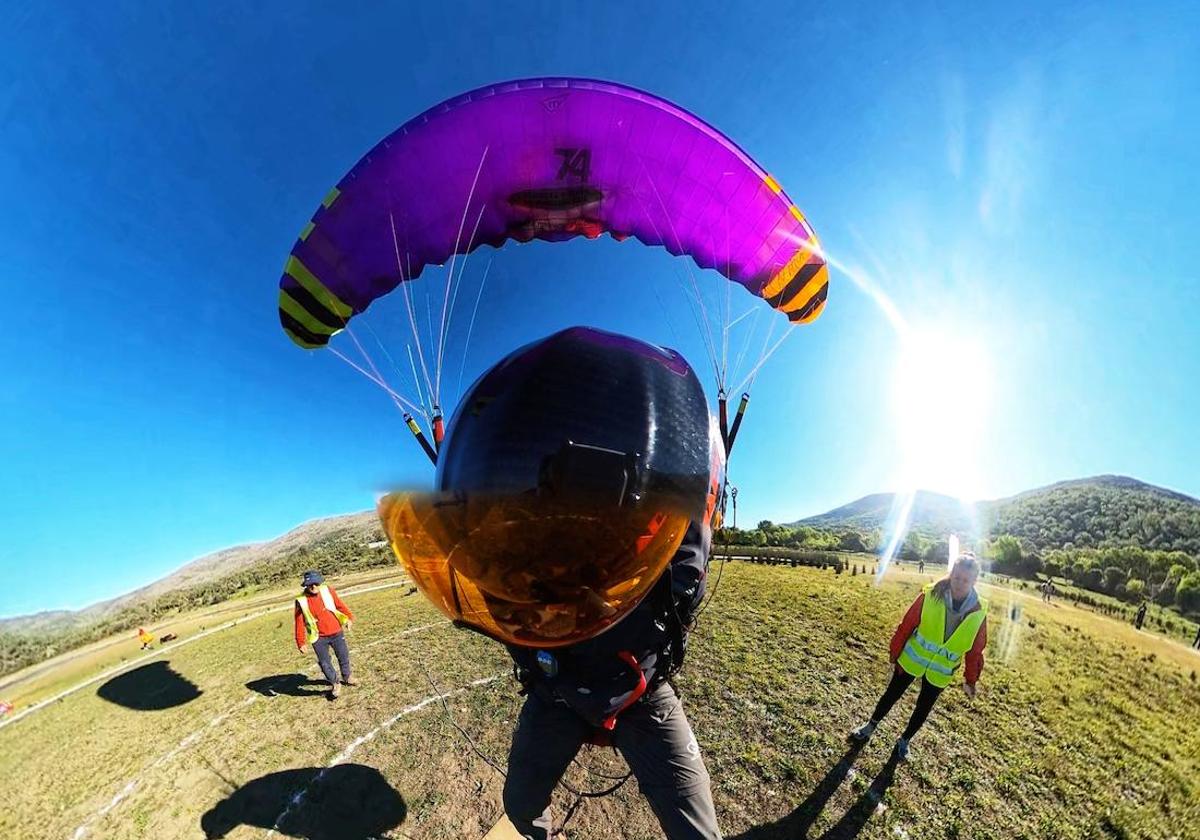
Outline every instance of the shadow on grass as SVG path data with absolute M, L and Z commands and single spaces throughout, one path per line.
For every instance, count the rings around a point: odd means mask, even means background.
M 383 835 L 403 823 L 407 815 L 407 806 L 399 792 L 392 788 L 376 769 L 357 764 L 342 764 L 327 768 L 307 767 L 272 773 L 253 780 L 235 791 L 203 815 L 200 826 L 206 838 L 223 838 L 240 825 L 275 830 L 282 835 L 320 840 L 365 840 Z
M 246 688 L 268 697 L 283 695 L 296 697 L 319 696 L 325 696 L 328 692 L 328 683 L 323 680 L 314 680 L 302 674 L 295 673 L 275 675 L 258 679 L 246 683 Z
M 774 823 L 753 827 L 746 832 L 728 840 L 793 840 L 804 837 L 829 800 L 848 775 L 853 764 L 864 747 L 864 743 L 852 743 L 845 754 L 828 772 L 801 804 L 791 813 Z
M 850 840 L 857 837 L 875 812 L 882 800 L 884 795 L 893 782 L 899 761 L 894 751 L 868 788 L 842 817 L 839 821 L 821 836 L 820 840 Z
M 155 661 L 115 676 L 101 685 L 97 690 L 97 695 L 110 702 L 133 710 L 146 711 L 162 710 L 182 705 L 198 698 L 202 692 L 195 684 L 172 669 L 168 661 Z
M 865 745 L 861 743 L 852 743 L 842 757 L 826 774 L 801 804 L 787 816 L 773 823 L 756 826 L 728 840 L 796 840 L 807 837 L 810 829 L 831 798 L 848 776 L 852 766 Z M 893 781 L 898 760 L 893 753 L 869 787 L 839 821 L 821 836 L 821 840 L 848 840 L 859 835 Z

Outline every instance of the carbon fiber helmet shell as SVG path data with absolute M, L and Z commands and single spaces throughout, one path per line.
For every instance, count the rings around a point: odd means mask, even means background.
M 470 388 L 453 415 L 439 458 L 436 486 L 442 492 L 499 494 L 554 493 L 596 496 L 598 504 L 647 504 L 687 513 L 697 520 L 704 516 L 717 442 L 703 386 L 679 352 L 593 328 L 571 327 L 514 351 L 481 376 Z M 627 484 L 618 488 L 623 459 Z

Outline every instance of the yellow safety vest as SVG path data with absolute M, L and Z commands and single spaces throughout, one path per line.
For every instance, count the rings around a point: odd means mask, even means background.
M 318 638 L 317 622 L 307 603 L 307 596 L 303 594 L 295 600 L 302 613 L 304 621 L 306 634 L 306 642 L 311 643 Z M 344 625 L 350 620 L 348 616 L 337 609 L 327 585 L 321 584 L 318 588 L 318 592 L 326 608 L 336 616 L 340 625 Z
M 962 658 L 971 648 L 987 614 L 988 602 L 979 597 L 979 608 L 966 616 L 948 639 L 945 638 L 946 605 L 943 599 L 932 595 L 933 584 L 923 587 L 924 596 L 920 624 L 906 643 L 897 661 L 906 672 L 915 677 L 923 677 L 935 687 L 946 687 L 962 662 Z

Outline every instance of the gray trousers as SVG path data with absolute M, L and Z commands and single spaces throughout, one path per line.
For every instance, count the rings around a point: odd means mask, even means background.
M 645 699 L 622 714 L 613 733 L 613 745 L 621 752 L 669 840 L 720 840 L 711 790 L 710 778 L 679 698 L 669 684 L 664 683 Z M 531 692 L 524 703 L 514 734 L 503 793 L 504 810 L 518 832 L 531 840 L 548 840 L 552 826 L 549 808 L 553 789 L 592 730 L 590 726 L 566 705 L 546 702 Z
M 332 647 L 340 667 L 342 681 L 351 681 L 351 667 L 349 651 L 343 631 L 331 636 L 320 636 L 312 645 L 322 672 L 326 679 L 331 685 L 339 681 L 330 656 L 330 648 Z

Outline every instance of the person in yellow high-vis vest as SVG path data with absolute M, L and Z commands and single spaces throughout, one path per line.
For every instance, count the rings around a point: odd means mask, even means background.
M 319 572 L 309 571 L 304 574 L 302 582 L 303 592 L 295 599 L 295 638 L 298 649 L 304 653 L 308 644 L 312 645 L 322 672 L 330 684 L 330 699 L 336 699 L 340 694 L 340 685 L 355 685 L 351 678 L 350 657 L 344 631 L 351 627 L 353 615 L 334 589 L 326 584 Z M 337 658 L 341 674 L 334 669 L 330 655 L 331 647 Z
M 921 686 L 916 704 L 907 726 L 895 746 L 896 757 L 907 760 L 910 741 L 924 723 L 938 696 L 952 682 L 960 668 L 964 669 L 964 690 L 969 699 L 975 699 L 977 683 L 983 667 L 983 655 L 987 640 L 987 601 L 979 596 L 975 589 L 980 564 L 973 554 L 964 554 L 957 559 L 949 575 L 935 583 L 924 587 L 909 609 L 893 636 L 890 652 L 895 667 L 890 683 L 878 702 L 870 720 L 850 733 L 852 741 L 865 742 L 902 694 L 915 680 L 920 680 Z

